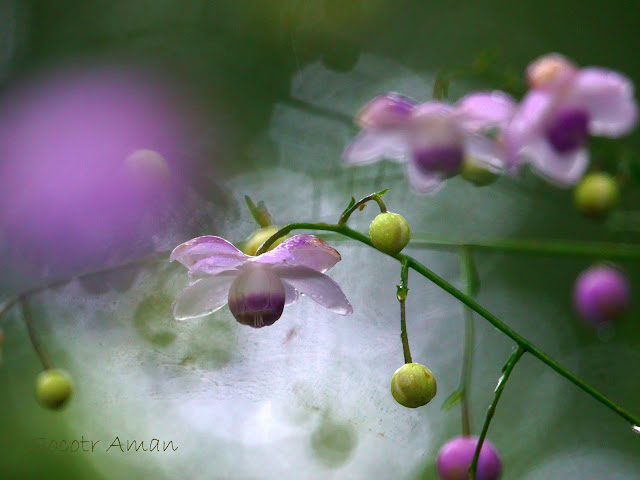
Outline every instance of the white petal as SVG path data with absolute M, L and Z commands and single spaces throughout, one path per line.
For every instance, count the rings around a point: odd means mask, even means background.
M 465 150 L 465 156 L 471 161 L 486 168 L 495 173 L 499 173 L 505 170 L 507 163 L 505 147 L 497 141 L 489 138 L 483 135 L 475 134 L 468 134 L 465 138 L 464 146 Z
M 237 272 L 203 278 L 195 281 L 185 288 L 173 305 L 173 315 L 176 320 L 184 320 L 204 316 L 214 312 L 218 310 L 227 304 L 230 287 L 237 275 Z
M 580 149 L 574 152 L 563 155 L 558 154 L 547 142 L 542 139 L 527 146 L 523 151 L 523 155 L 529 157 L 532 167 L 541 175 L 551 182 L 561 187 L 568 187 L 573 185 L 582 178 L 588 166 L 589 160 L 588 152 L 584 149 Z
M 295 303 L 298 299 L 298 292 L 292 285 L 285 281 L 281 279 L 285 290 L 285 306 Z
M 421 194 L 434 194 L 442 187 L 445 178 L 443 174 L 439 172 L 434 172 L 430 174 L 422 173 L 415 165 L 413 161 L 410 161 L 407 166 L 406 175 L 410 186 L 417 192 Z
M 473 131 L 478 131 L 496 127 L 501 129 L 506 127 L 508 123 L 514 115 L 516 108 L 516 103 L 512 97 L 500 91 L 494 91 L 492 92 L 482 92 L 469 94 L 463 98 L 456 104 L 455 115 L 461 123 L 464 128 Z
M 636 102 L 634 98 L 634 90 L 632 82 L 626 77 L 616 72 L 599 68 L 583 68 L 577 74 L 567 99 L 572 104 L 585 107 L 589 112 L 591 118 L 589 126 L 590 133 L 597 136 L 618 137 L 627 133 L 635 126 L 638 114 Z
M 218 265 L 226 269 L 235 267 L 245 262 L 249 257 L 243 253 L 232 244 L 223 238 L 215 236 L 201 236 L 188 241 L 176 247 L 172 252 L 170 257 L 170 261 L 176 260 L 188 268 L 192 267 L 205 258 L 210 259 L 209 265 Z
M 317 303 L 330 310 L 341 315 L 351 314 L 353 309 L 340 287 L 336 282 L 326 275 L 315 270 L 304 266 L 293 266 L 281 264 L 273 267 L 276 272 L 283 281 L 283 284 L 288 283 L 301 293 L 308 296 Z
M 296 235 L 286 240 L 275 248 L 251 260 L 258 263 L 262 263 L 275 264 L 285 262 L 309 267 L 324 273 L 342 259 L 339 252 L 324 241 L 312 235 L 306 234 L 300 235 Z
M 404 129 L 363 129 L 347 146 L 342 155 L 343 162 L 348 165 L 364 165 L 374 163 L 386 159 L 398 162 L 405 162 L 408 154 L 408 143 Z

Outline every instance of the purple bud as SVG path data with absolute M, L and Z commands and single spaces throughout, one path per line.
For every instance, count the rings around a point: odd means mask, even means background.
M 574 289 L 574 305 L 581 317 L 596 326 L 613 321 L 627 309 L 630 299 L 630 286 L 628 281 L 620 270 L 610 265 L 602 264 L 590 268 L 581 273 L 576 281 Z
M 377 96 L 370 101 L 356 114 L 355 119 L 356 124 L 363 128 L 381 128 L 398 126 L 404 123 L 410 119 L 415 102 L 410 98 L 392 92 L 387 94 Z
M 256 328 L 272 325 L 282 314 L 285 303 L 285 292 L 284 287 L 279 277 L 266 266 L 258 265 L 249 265 L 251 266 L 237 277 L 231 286 L 228 298 L 228 305 L 233 315 L 239 323 Z
M 441 172 L 450 175 L 454 175 L 460 170 L 463 160 L 463 149 L 459 146 L 454 144 L 452 145 L 437 145 L 415 149 L 413 153 L 413 159 L 416 165 L 422 172 L 427 173 Z
M 586 142 L 588 134 L 589 114 L 585 109 L 573 107 L 560 108 L 555 112 L 546 132 L 547 139 L 557 152 L 561 154 L 567 153 L 573 151 L 582 146 Z
M 439 476 L 441 480 L 468 480 L 468 470 L 471 464 L 478 441 L 478 437 L 474 436 L 460 436 L 452 439 L 442 447 L 438 455 L 437 462 L 437 468 Z M 501 462 L 496 449 L 491 442 L 485 439 L 480 452 L 477 468 L 476 480 L 496 480 L 500 477 L 502 469 Z

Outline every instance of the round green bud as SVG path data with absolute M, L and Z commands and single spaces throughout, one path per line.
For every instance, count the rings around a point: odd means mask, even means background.
M 370 239 L 375 247 L 385 253 L 393 255 L 398 253 L 409 243 L 410 237 L 410 229 L 405 219 L 399 214 L 389 212 L 380 213 L 370 224 L 369 233 Z
M 603 217 L 613 208 L 618 201 L 619 195 L 619 189 L 616 180 L 609 174 L 602 172 L 598 172 L 585 175 L 574 189 L 574 202 L 577 208 L 585 215 L 589 217 Z
M 395 371 L 392 378 L 391 385 L 391 392 L 395 400 L 400 404 L 408 408 L 416 408 L 428 404 L 435 396 L 437 392 L 437 387 L 435 378 L 430 370 L 426 367 L 420 364 L 414 363 L 407 363 Z
M 36 381 L 35 394 L 38 401 L 43 407 L 55 410 L 59 409 L 67 403 L 73 392 L 73 382 L 71 377 L 66 371 L 59 369 L 48 369 L 39 374 Z
M 273 225 L 263 227 L 253 232 L 246 241 L 242 249 L 243 252 L 248 255 L 255 256 L 262 244 L 280 229 L 280 227 Z M 271 244 L 268 250 L 271 250 L 284 241 L 288 237 L 281 237 Z
M 477 186 L 486 186 L 496 181 L 500 175 L 481 165 L 467 158 L 465 158 L 462 165 L 460 175 L 467 181 Z

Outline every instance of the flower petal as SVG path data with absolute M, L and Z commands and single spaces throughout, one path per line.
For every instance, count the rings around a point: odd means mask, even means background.
M 328 270 L 341 260 L 339 252 L 324 241 L 312 235 L 306 234 L 302 234 L 288 238 L 274 249 L 250 260 L 259 263 L 275 264 L 284 262 L 308 267 L 323 273 Z
M 567 100 L 569 102 L 586 108 L 590 115 L 589 129 L 591 134 L 599 136 L 612 137 L 618 137 L 627 133 L 635 126 L 638 114 L 638 108 L 634 96 L 634 90 L 632 82 L 626 77 L 616 72 L 600 68 L 591 67 L 581 69 L 576 76 Z
M 413 99 L 394 92 L 389 93 L 375 97 L 370 101 L 356 114 L 355 119 L 356 124 L 363 128 L 386 128 L 401 125 L 407 121 L 410 117 L 411 112 L 416 103 Z
M 176 320 L 184 320 L 204 316 L 214 312 L 218 310 L 227 304 L 229 291 L 232 284 L 238 272 L 229 272 L 226 274 L 222 274 L 204 278 L 195 281 L 185 288 L 173 305 L 173 315 Z
M 491 92 L 481 92 L 468 95 L 463 98 L 456 104 L 455 113 L 463 128 L 473 131 L 477 131 L 489 129 L 495 127 L 502 129 L 506 127 L 508 123 L 514 115 L 516 108 L 516 103 L 512 97 L 500 91 L 493 91 Z
M 295 303 L 298 299 L 298 291 L 292 285 L 285 281 L 281 279 L 285 290 L 285 306 Z
M 479 134 L 469 134 L 465 136 L 464 147 L 465 157 L 474 163 L 488 169 L 494 173 L 501 173 L 506 168 L 507 162 L 505 147 L 500 142 Z
M 529 143 L 535 140 L 543 128 L 546 120 L 551 113 L 554 106 L 554 95 L 550 92 L 542 90 L 531 90 L 526 94 L 508 126 L 504 132 L 504 139 L 507 150 L 510 167 L 517 167 L 521 166 L 520 157 L 521 150 Z
M 362 165 L 374 163 L 386 159 L 398 162 L 405 162 L 408 154 L 408 143 L 404 129 L 398 128 L 392 129 L 364 129 L 349 143 L 343 152 L 342 157 L 343 162 L 349 165 Z
M 441 172 L 434 172 L 429 174 L 422 172 L 412 161 L 407 164 L 406 175 L 410 186 L 417 192 L 421 194 L 433 194 L 439 190 L 443 185 L 445 177 Z
M 337 283 L 326 275 L 314 269 L 299 265 L 286 265 L 280 264 L 273 267 L 284 283 L 288 283 L 301 293 L 308 296 L 317 303 L 330 310 L 341 315 L 347 315 L 353 313 L 353 308 Z
M 588 152 L 583 148 L 567 154 L 559 154 L 545 141 L 541 139 L 538 141 L 530 144 L 523 151 L 523 155 L 529 157 L 532 167 L 541 175 L 553 183 L 561 187 L 568 187 L 574 185 L 584 174 L 588 166 L 589 160 Z
M 232 244 L 223 238 L 215 236 L 201 236 L 188 241 L 176 247 L 172 252 L 170 257 L 170 261 L 176 260 L 188 268 L 194 267 L 196 264 L 204 259 L 209 259 L 208 263 L 211 267 L 215 265 L 229 269 L 238 266 L 245 262 L 249 257 L 243 253 Z

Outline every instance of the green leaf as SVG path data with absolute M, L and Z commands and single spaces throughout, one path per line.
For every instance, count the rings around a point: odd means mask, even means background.
M 453 392 L 447 398 L 442 405 L 441 410 L 445 411 L 449 410 L 459 403 L 462 399 L 464 393 L 462 389 L 458 388 Z

